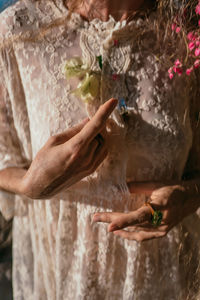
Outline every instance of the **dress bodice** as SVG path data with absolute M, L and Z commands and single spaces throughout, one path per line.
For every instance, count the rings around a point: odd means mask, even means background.
M 129 112 L 129 120 L 123 121 L 116 109 L 112 115 L 113 123 L 111 133 L 112 163 L 107 162 L 103 165 L 110 165 L 110 176 L 116 175 L 117 178 L 123 169 L 128 179 L 139 181 L 179 178 L 182 174 L 191 144 L 192 137 L 189 118 L 188 90 L 183 78 L 176 78 L 173 82 L 168 79 L 166 67 L 159 62 L 158 57 L 162 55 L 157 47 L 153 31 L 146 35 L 139 41 L 137 32 L 145 26 L 145 21 L 141 19 L 134 20 L 127 24 L 126 21 L 116 22 L 111 16 L 107 22 L 95 19 L 89 23 L 74 12 L 68 25 L 56 26 L 41 39 L 31 42 L 18 42 L 14 47 L 14 54 L 17 64 L 27 110 L 27 116 L 30 128 L 30 136 L 32 147 L 32 159 L 50 136 L 60 132 L 74 125 L 89 114 L 89 116 L 93 115 L 100 104 L 112 97 L 125 98 Z M 77 81 L 73 82 L 67 81 L 62 71 L 66 61 L 78 55 L 90 69 L 100 73 L 100 91 L 98 97 L 91 104 L 86 105 L 70 92 L 76 87 Z M 32 10 L 26 12 L 26 8 L 20 8 L 15 13 L 14 24 L 10 24 L 13 35 L 23 31 L 27 32 L 68 12 L 61 1 L 46 2 L 45 7 L 28 0 L 27 4 Z M 102 56 L 103 62 L 102 71 L 98 65 L 97 56 Z M 155 18 L 155 13 L 152 13 L 151 18 Z M 47 9 L 49 14 L 47 19 Z
M 91 117 L 102 103 L 112 97 L 125 99 L 129 115 L 124 121 L 116 107 L 109 121 L 109 155 L 95 173 L 83 180 L 87 185 L 98 187 L 100 194 L 113 184 L 125 188 L 127 181 L 152 181 L 180 179 L 187 159 L 192 140 L 192 135 L 189 116 L 189 101 L 187 83 L 184 78 L 176 78 L 172 81 L 168 78 L 166 65 L 162 64 L 164 54 L 161 53 L 156 41 L 155 32 L 150 30 L 139 39 L 139 32 L 145 29 L 145 20 L 139 18 L 130 22 L 117 22 L 110 16 L 108 21 L 104 22 L 98 19 L 88 22 L 84 20 L 76 13 L 72 13 L 69 21 L 64 21 L 39 35 L 36 33 L 48 23 L 66 15 L 67 11 L 61 1 L 38 2 L 26 0 L 24 6 L 19 2 L 12 17 L 12 9 L 9 10 L 10 17 L 5 15 L 3 23 L 2 36 L 5 29 L 6 34 L 2 39 L 8 38 L 9 33 L 12 37 L 21 36 L 6 57 L 7 64 L 11 66 L 8 70 L 3 59 L 4 76 L 9 86 L 12 102 L 14 123 L 26 158 L 31 161 L 50 136 L 59 133 L 76 124 L 88 115 Z M 81 79 L 67 80 L 63 71 L 66 61 L 74 57 L 80 57 L 85 65 L 91 70 L 98 73 L 99 87 L 99 92 L 96 98 L 87 104 L 72 93 Z M 156 19 L 156 13 L 152 13 L 149 18 L 151 23 Z M 101 70 L 97 59 L 100 55 L 103 62 Z M 81 192 L 81 182 L 73 187 Z M 17 79 L 19 83 L 19 89 L 14 88 Z M 8 81 L 12 75 L 13 82 Z

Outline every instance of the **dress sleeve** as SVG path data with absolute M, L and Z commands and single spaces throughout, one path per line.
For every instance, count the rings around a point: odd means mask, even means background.
M 0 53 L 0 170 L 11 167 L 27 168 L 30 164 L 30 158 L 31 154 L 29 130 L 27 113 L 24 95 L 14 52 L 12 49 L 6 50 L 1 48 Z M 16 195 L 14 194 L 0 189 L 0 211 L 7 220 L 13 217 L 15 209 L 15 199 Z

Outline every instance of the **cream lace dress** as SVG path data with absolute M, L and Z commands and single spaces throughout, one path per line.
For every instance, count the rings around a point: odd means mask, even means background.
M 173 229 L 165 238 L 139 243 L 122 239 L 107 232 L 107 224 L 92 224 L 91 217 L 95 211 L 128 211 L 134 209 L 145 201 L 145 195 L 130 195 L 126 184 L 127 180 L 140 181 L 158 181 L 181 178 L 193 140 L 189 116 L 189 101 L 187 85 L 181 77 L 171 81 L 167 78 L 167 70 L 161 68 L 156 57 L 155 36 L 153 31 L 144 38 L 141 44 L 137 43 L 138 29 L 145 25 L 143 19 L 119 23 L 111 17 L 106 23 L 96 19 L 88 23 L 76 14 L 72 14 L 70 21 L 49 30 L 43 38 L 37 37 L 35 42 L 30 39 L 38 29 L 56 19 L 67 16 L 67 11 L 61 0 L 52 1 L 44 0 L 37 2 L 33 0 L 21 1 L 0 14 L 0 34 L 3 45 L 1 49 L 0 74 L 1 95 L 0 100 L 0 168 L 29 166 L 34 157 L 50 136 L 59 133 L 76 124 L 88 115 L 93 115 L 99 105 L 111 97 L 125 98 L 128 106 L 129 119 L 124 121 L 116 108 L 109 122 L 110 139 L 109 144 L 109 156 L 95 173 L 49 200 L 33 200 L 3 191 L 0 192 L 0 208 L 7 220 L 14 215 L 13 234 L 13 277 L 14 299 L 19 300 L 73 300 L 85 299 L 130 300 L 161 300 L 186 299 L 187 290 L 194 278 L 192 276 L 197 267 L 195 259 L 199 254 L 200 219 L 194 214 L 181 225 Z M 100 90 L 99 95 L 92 105 L 86 105 L 78 98 L 70 93 L 78 84 L 73 80 L 68 83 L 62 71 L 66 60 L 78 55 L 92 69 L 101 73 Z M 25 33 L 30 40 L 7 43 L 6 39 L 12 39 Z M 193 255 L 185 267 L 184 260 L 184 252 L 193 249 Z M 100 71 L 96 56 L 103 57 L 103 67 Z M 189 235 L 189 239 L 184 238 Z

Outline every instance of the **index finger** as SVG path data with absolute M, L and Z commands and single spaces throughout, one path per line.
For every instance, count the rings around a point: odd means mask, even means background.
M 84 139 L 84 141 L 89 142 L 90 142 L 94 139 L 97 134 L 101 132 L 101 131 L 104 127 L 108 118 L 116 106 L 118 102 L 118 100 L 113 98 L 106 102 L 101 106 L 93 117 L 85 126 L 79 133 L 77 136 L 81 139 Z
M 142 207 L 135 211 L 127 213 L 104 212 L 100 212 L 95 214 L 93 218 L 94 223 L 95 222 L 101 222 L 110 223 L 109 230 L 109 231 L 113 231 L 121 229 L 126 227 L 131 226 L 138 224 L 140 224 L 146 221 L 150 221 L 151 216 L 151 212 L 149 208 L 144 206 L 142 206 Z

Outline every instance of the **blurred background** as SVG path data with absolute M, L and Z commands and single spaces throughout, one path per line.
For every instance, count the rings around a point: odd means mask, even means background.
M 8 221 L 6 221 L 0 213 L 0 300 L 9 300 L 13 299 L 12 294 L 12 220 Z

